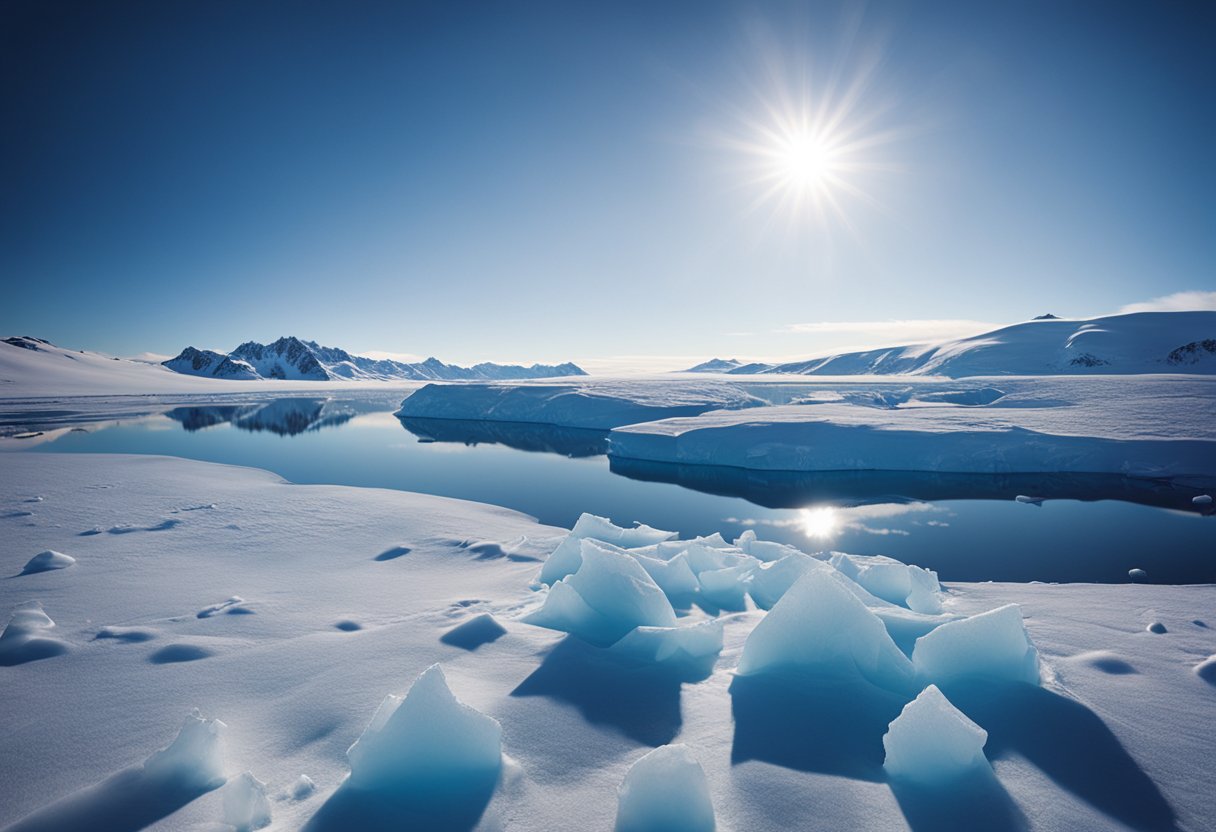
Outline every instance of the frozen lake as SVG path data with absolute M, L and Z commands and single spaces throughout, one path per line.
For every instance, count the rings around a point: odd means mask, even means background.
M 1197 487 L 1103 475 L 960 475 L 868 472 L 785 474 L 611 460 L 605 455 L 606 433 L 539 426 L 433 420 L 400 420 L 392 414 L 400 397 L 369 399 L 279 398 L 270 402 L 174 407 L 152 414 L 71 425 L 60 411 L 45 415 L 58 431 L 7 442 L 10 448 L 62 453 L 160 454 L 267 469 L 297 483 L 329 483 L 416 491 L 495 504 L 526 512 L 544 523 L 568 527 L 586 510 L 625 525 L 637 521 L 690 536 L 720 531 L 729 538 L 751 527 L 763 538 L 782 540 L 809 549 L 835 549 L 862 554 L 883 554 L 937 570 L 943 580 L 1127 582 L 1127 570 L 1141 567 L 1155 583 L 1216 583 L 1216 521 L 1191 503 Z M 1040 506 L 1015 500 L 1018 495 L 1047 499 Z M 22 421 L 38 421 L 28 411 Z

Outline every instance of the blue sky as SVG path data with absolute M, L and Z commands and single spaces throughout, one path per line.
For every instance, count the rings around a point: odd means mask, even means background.
M 665 366 L 689 356 L 788 357 L 843 347 L 946 335 L 1046 312 L 1083 317 L 1182 292 L 1198 306 L 1216 299 L 1216 175 L 1210 146 L 1216 129 L 1216 7 L 1209 3 L 626 3 L 65 3 L 16 1 L 0 10 L 3 191 L 0 195 L 0 330 L 118 354 L 174 353 L 187 344 L 218 349 L 292 333 L 356 351 L 438 356 L 449 361 L 579 359 L 593 366 Z M 771 126 L 802 114 L 842 113 L 835 134 L 861 140 L 825 188 L 840 210 L 789 208 L 796 187 L 773 171 Z

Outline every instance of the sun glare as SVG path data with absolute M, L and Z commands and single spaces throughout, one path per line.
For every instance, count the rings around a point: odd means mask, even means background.
M 820 507 L 812 509 L 802 509 L 799 514 L 799 521 L 805 535 L 810 538 L 817 539 L 826 539 L 834 536 L 838 526 L 838 520 L 836 510 L 831 507 Z

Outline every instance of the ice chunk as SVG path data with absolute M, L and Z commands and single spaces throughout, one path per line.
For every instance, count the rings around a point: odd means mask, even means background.
M 904 707 L 899 716 L 892 722 L 883 738 L 885 757 L 884 767 L 891 778 L 929 786 L 943 785 L 979 771 L 990 770 L 990 765 L 982 752 L 988 733 L 952 705 L 936 686 L 930 685 Z
M 310 796 L 315 792 L 316 788 L 314 781 L 306 775 L 301 774 L 294 783 L 291 788 L 290 793 L 291 798 L 296 801 L 303 800 Z
M 68 650 L 68 645 L 50 635 L 56 626 L 54 621 L 45 613 L 38 602 L 31 601 L 15 609 L 8 624 L 0 637 L 0 666 L 11 666 L 63 654 Z
M 1192 498 L 1192 503 L 1196 505 L 1210 505 L 1213 501 L 1213 496 L 1204 493 L 1203 495 L 1199 495 Z
M 223 735 L 227 728 L 226 724 L 217 719 L 205 719 L 198 709 L 194 709 L 186 718 L 178 735 L 169 746 L 152 754 L 144 763 L 144 772 L 148 778 L 186 789 L 211 789 L 224 781 L 224 744 Z
M 736 551 L 718 549 L 699 543 L 690 543 L 684 551 L 689 567 L 694 574 L 699 576 L 702 572 L 719 570 L 756 562 L 753 558 Z
M 459 787 L 463 780 L 497 773 L 501 766 L 501 727 L 498 722 L 456 699 L 449 689 L 440 665 L 434 664 L 421 674 L 404 697 L 390 695 L 385 698 L 361 736 L 348 750 L 351 772 L 347 785 L 360 790 L 389 791 L 431 784 L 439 788 Z
M 805 554 L 795 547 L 775 542 L 759 540 L 753 530 L 749 529 L 736 539 L 734 545 L 746 554 L 759 560 L 766 562 L 776 561 L 793 554 Z
M 1202 679 L 1211 684 L 1216 685 L 1216 653 L 1193 666 L 1193 671 Z
M 749 592 L 757 605 L 762 609 L 771 609 L 789 589 L 798 578 L 811 569 L 822 569 L 827 568 L 823 563 L 801 552 L 795 552 L 775 561 L 763 564 L 752 572 Z
M 639 525 L 633 528 L 618 527 L 606 518 L 583 513 L 569 534 L 550 555 L 541 570 L 540 579 L 543 583 L 551 584 L 576 571 L 581 561 L 581 540 L 589 538 L 609 543 L 622 548 L 642 547 L 673 539 L 678 533 L 659 530 L 645 525 Z
M 746 594 L 750 576 L 757 562 L 753 562 L 716 570 L 702 571 L 698 577 L 701 594 L 708 602 L 720 608 L 732 610 L 743 610 L 746 606 Z
M 1015 501 L 1019 503 L 1041 507 L 1045 499 L 1046 498 L 1024 495 L 1015 495 Z
M 31 574 L 67 568 L 77 563 L 74 557 L 52 550 L 46 550 L 36 555 L 25 564 L 21 574 Z
M 639 759 L 628 771 L 618 791 L 618 809 L 615 832 L 714 832 L 715 817 L 707 779 L 701 766 L 685 745 L 660 746 Z
M 739 674 L 751 674 L 784 667 L 807 667 L 822 671 L 850 674 L 856 672 L 876 685 L 895 690 L 905 690 L 913 680 L 912 665 L 892 640 L 881 621 L 847 586 L 848 579 L 831 569 L 813 569 L 800 577 L 748 636 L 737 669 Z
M 1147 572 L 1140 568 L 1133 568 L 1128 571 L 1129 578 L 1134 581 L 1142 581 L 1147 579 Z
M 831 564 L 873 595 L 891 603 L 928 614 L 941 613 L 940 586 L 936 573 L 883 556 L 865 556 L 833 553 L 830 558 Z
M 550 589 L 543 606 L 523 619 L 527 623 L 572 633 L 591 643 L 606 646 L 618 640 L 636 627 L 643 626 L 671 627 L 677 624 L 674 611 L 665 594 L 634 557 L 591 540 L 583 540 L 581 564 L 577 572 L 557 582 Z
M 689 567 L 686 554 L 682 552 L 668 560 L 662 560 L 631 552 L 631 554 L 670 599 L 684 597 L 696 592 L 699 586 L 698 578 Z
M 271 822 L 271 807 L 266 791 L 266 784 L 259 780 L 247 771 L 229 781 L 223 791 L 224 821 L 239 832 L 247 832 L 265 827 Z
M 912 655 L 913 664 L 923 677 L 938 683 L 959 678 L 982 677 L 1039 684 L 1038 654 L 1026 630 L 1019 605 L 1011 604 L 987 612 L 942 624 L 916 641 Z
M 713 619 L 690 625 L 667 627 L 637 627 L 612 646 L 613 651 L 645 661 L 652 662 L 695 660 L 717 655 L 723 647 L 723 626 L 721 620 Z

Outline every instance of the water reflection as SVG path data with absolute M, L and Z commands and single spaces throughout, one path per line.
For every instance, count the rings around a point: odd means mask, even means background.
M 1181 484 L 1166 480 L 1140 479 L 1111 474 L 1045 473 L 1023 474 L 973 474 L 891 471 L 792 472 L 743 469 L 724 466 L 688 465 L 643 461 L 609 457 L 612 473 L 640 481 L 670 483 L 709 494 L 742 498 L 763 507 L 800 509 L 819 503 L 847 506 L 911 502 L 936 502 L 950 500 L 1014 500 L 1021 494 L 1043 499 L 1114 500 L 1211 515 L 1212 505 L 1193 505 L 1192 497 L 1209 491 L 1215 483 Z M 823 527 L 828 518 L 811 517 L 811 526 Z
M 360 408 L 356 402 L 309 398 L 278 398 L 269 402 L 237 405 L 215 405 L 177 408 L 167 411 L 164 415 L 180 423 L 185 431 L 194 432 L 224 424 L 230 424 L 239 429 L 252 432 L 266 431 L 282 436 L 294 436 L 305 432 L 343 425 L 362 412 L 370 412 L 366 407 Z

